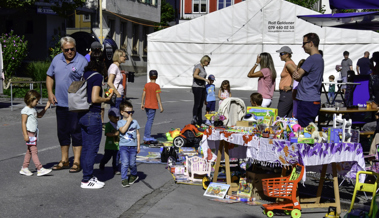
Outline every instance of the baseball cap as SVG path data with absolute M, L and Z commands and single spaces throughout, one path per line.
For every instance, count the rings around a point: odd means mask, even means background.
M 109 116 L 120 117 L 120 113 L 119 109 L 118 109 L 114 107 L 112 108 L 110 108 L 108 112 L 108 114 Z
M 215 76 L 212 74 L 211 73 L 208 77 L 208 80 L 213 80 L 214 81 L 215 80 Z
M 91 46 L 91 50 L 100 49 L 102 49 L 102 45 L 97 41 L 93 41 L 95 42 L 92 42 Z
M 283 46 L 283 47 L 280 48 L 282 49 L 275 51 L 279 53 L 285 52 L 284 53 L 292 54 L 292 52 L 291 48 L 287 46 Z
M 158 76 L 158 72 L 155 70 L 150 70 L 149 75 L 150 76 Z

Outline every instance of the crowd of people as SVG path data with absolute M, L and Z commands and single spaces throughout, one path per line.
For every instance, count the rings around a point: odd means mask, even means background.
M 100 162 L 99 170 L 104 170 L 105 165 L 112 158 L 112 166 L 115 174 L 121 174 L 121 187 L 128 187 L 138 180 L 136 160 L 136 156 L 140 151 L 140 127 L 137 120 L 133 119 L 134 110 L 132 104 L 124 98 L 124 88 L 122 84 L 123 76 L 121 72 L 120 64 L 126 61 L 126 53 L 122 50 L 115 50 L 113 57 L 113 62 L 109 67 L 105 66 L 103 49 L 99 42 L 92 43 L 90 53 L 85 57 L 76 52 L 76 41 L 71 37 L 66 36 L 60 39 L 62 53 L 55 56 L 47 72 L 46 82 L 48 93 L 48 101 L 44 109 L 39 113 L 35 108 L 41 96 L 38 92 L 31 90 L 25 96 L 24 101 L 26 105 L 21 112 L 22 116 L 22 130 L 27 149 L 23 164 L 19 173 L 26 176 L 33 176 L 32 172 L 28 169 L 31 158 L 37 169 L 37 176 L 43 176 L 53 171 L 68 169 L 70 173 L 84 172 L 81 182 L 81 188 L 88 189 L 99 189 L 104 187 L 105 183 L 97 179 L 93 174 L 95 159 L 99 149 L 104 127 L 106 139 L 104 156 Z M 44 169 L 38 158 L 37 142 L 38 136 L 38 118 L 42 117 L 51 104 L 56 106 L 57 135 L 61 148 L 61 160 L 51 169 Z M 162 113 L 163 109 L 160 97 L 160 86 L 155 83 L 159 73 L 153 69 L 150 73 L 151 82 L 145 85 L 142 95 L 141 109 L 146 111 L 147 119 L 144 136 L 145 143 L 155 143 L 157 139 L 151 138 L 151 129 L 158 103 Z M 88 110 L 78 112 L 70 111 L 68 103 L 68 90 L 72 82 L 81 80 L 86 81 L 86 87 L 87 101 L 90 105 Z M 104 96 L 105 79 L 107 79 L 107 86 L 113 89 L 116 100 L 108 112 L 109 122 L 103 126 L 104 103 L 111 103 L 112 94 Z M 75 159 L 70 167 L 69 159 L 69 149 L 71 143 Z M 127 174 L 130 168 L 130 175 Z M 53 90 L 55 84 L 55 93 Z

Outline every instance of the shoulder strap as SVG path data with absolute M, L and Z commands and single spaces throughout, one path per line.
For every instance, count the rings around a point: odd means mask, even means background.
M 90 79 L 93 75 L 100 74 L 97 72 L 95 72 L 91 74 L 86 80 L 86 81 Z

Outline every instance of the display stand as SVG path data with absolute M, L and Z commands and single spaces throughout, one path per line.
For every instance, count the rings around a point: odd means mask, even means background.
M 332 206 L 336 207 L 337 211 L 336 212 L 338 216 L 341 212 L 340 197 L 339 193 L 338 178 L 337 172 L 336 163 L 331 163 L 332 167 L 333 181 L 333 186 L 335 198 L 335 202 L 333 203 L 320 203 L 323 185 L 324 184 L 327 167 L 328 166 L 327 164 L 323 165 L 321 173 L 320 178 L 318 189 L 315 198 L 300 198 L 300 204 L 302 208 L 326 208 Z M 313 203 L 308 203 L 310 202 L 315 202 Z
M 221 159 L 222 154 L 224 153 L 225 163 L 226 183 L 231 186 L 230 187 L 228 191 L 228 195 L 231 195 L 233 191 L 238 191 L 238 185 L 235 183 L 231 183 L 231 174 L 230 170 L 229 153 L 229 142 L 227 142 L 223 140 L 221 140 L 220 143 L 217 156 L 214 174 L 213 181 L 213 182 L 217 182 Z

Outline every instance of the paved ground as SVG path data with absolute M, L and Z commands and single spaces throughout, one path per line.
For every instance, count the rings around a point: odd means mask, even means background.
M 113 176 L 111 167 L 109 162 L 104 173 L 98 170 L 98 164 L 102 157 L 104 149 L 104 136 L 95 165 L 95 175 L 107 184 L 103 190 L 84 190 L 80 188 L 81 173 L 71 174 L 66 170 L 52 172 L 49 176 L 39 177 L 35 176 L 27 177 L 18 174 L 23 161 L 25 146 L 21 135 L 20 114 L 23 104 L 21 99 L 16 100 L 14 110 L 10 111 L 10 99 L 0 99 L 0 133 L 1 137 L 0 146 L 0 176 L 0 217 L 147 217 L 216 217 L 264 217 L 259 206 L 249 206 L 243 203 L 231 204 L 226 204 L 210 201 L 208 197 L 203 197 L 204 192 L 201 187 L 197 186 L 175 184 L 170 175 L 163 164 L 138 164 L 138 174 L 141 179 L 129 188 L 121 188 L 120 176 Z M 165 110 L 163 114 L 157 113 L 153 128 L 153 134 L 160 136 L 173 128 L 182 127 L 190 121 L 193 98 L 189 88 L 181 89 L 162 89 L 162 99 Z M 39 122 L 41 135 L 38 146 L 40 159 L 46 168 L 50 168 L 60 160 L 60 150 L 56 135 L 55 110 L 53 106 Z M 143 111 L 139 109 L 142 90 L 147 77 L 136 77 L 135 83 L 129 83 L 127 95 L 133 103 L 136 112 L 135 117 L 141 125 L 141 133 L 143 133 L 146 116 Z M 347 209 L 351 201 L 353 186 L 345 181 L 340 188 L 340 192 L 343 208 Z M 300 195 L 315 195 L 318 180 L 309 178 L 304 186 L 299 186 Z M 304 217 L 323 217 L 328 209 L 306 209 L 302 211 Z M 325 182 L 323 194 L 324 201 L 333 200 L 334 196 L 331 187 L 331 182 Z M 233 91 L 233 96 L 240 97 L 248 104 L 248 99 L 252 91 Z M 361 194 L 357 203 L 362 204 L 367 202 Z M 275 93 L 273 105 L 277 105 L 279 93 Z M 31 162 L 30 169 L 35 168 Z

